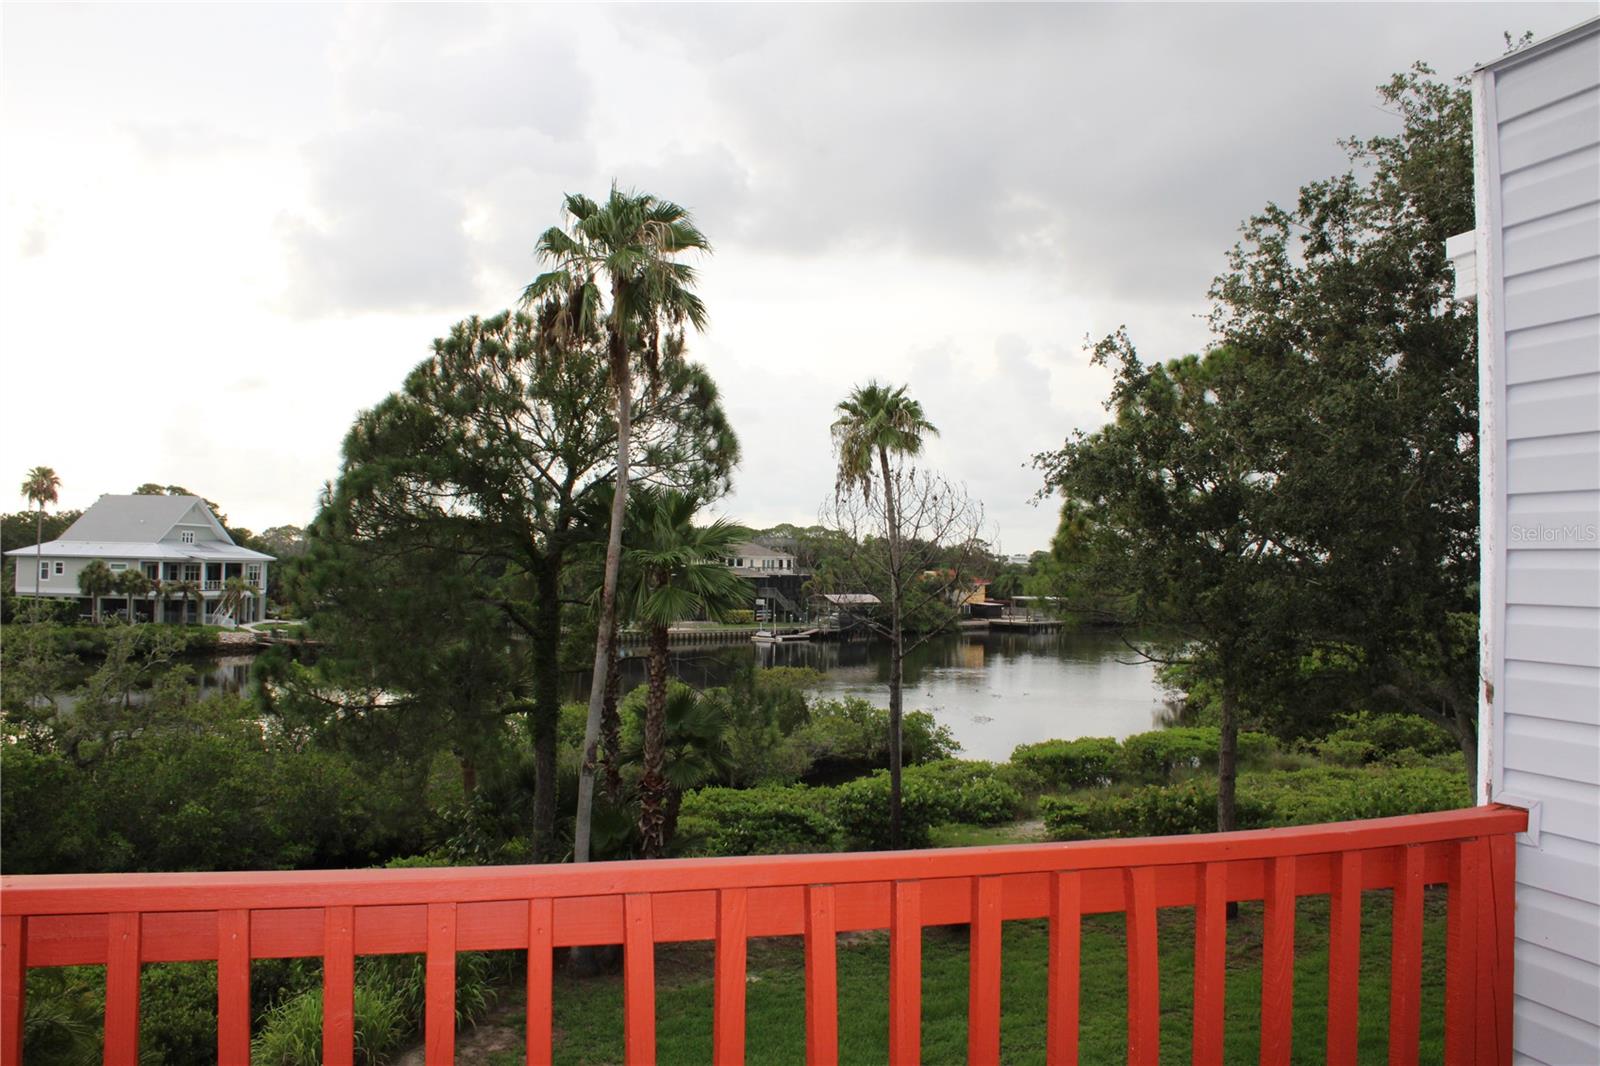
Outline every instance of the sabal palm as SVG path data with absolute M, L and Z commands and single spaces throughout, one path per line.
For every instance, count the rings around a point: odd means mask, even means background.
M 30 470 L 20 490 L 38 510 L 36 521 L 36 562 L 34 570 L 36 604 L 41 592 L 40 588 L 42 552 L 42 517 L 45 506 L 57 503 L 60 479 L 52 468 L 45 466 L 36 466 Z
M 658 857 L 664 852 L 669 784 L 664 772 L 670 625 L 703 614 L 718 621 L 749 604 L 750 585 L 726 566 L 724 560 L 749 531 L 723 519 L 699 527 L 693 523 L 699 504 L 693 497 L 676 491 L 647 491 L 636 494 L 630 517 L 622 575 L 627 579 L 624 598 L 630 617 L 647 628 L 649 653 L 648 685 L 644 725 L 643 771 L 640 786 L 640 830 L 645 857 Z
M 663 775 L 669 788 L 665 806 L 663 838 L 669 843 L 675 834 L 682 798 L 687 791 L 727 777 L 732 768 L 732 758 L 727 741 L 728 722 L 723 701 L 702 698 L 701 694 L 686 684 L 675 681 L 669 683 L 663 715 L 664 727 Z M 643 762 L 642 737 L 639 746 L 630 745 L 623 755 L 631 761 Z
M 100 599 L 112 589 L 115 583 L 115 576 L 104 561 L 96 559 L 86 564 L 77 576 L 80 590 L 91 599 L 91 608 L 94 621 L 100 621 Z
M 835 492 L 841 497 L 858 489 L 865 498 L 872 495 L 875 464 L 882 494 L 889 556 L 890 693 L 890 837 L 893 848 L 901 844 L 901 779 L 902 755 L 901 732 L 904 645 L 902 629 L 901 542 L 896 484 L 890 458 L 919 455 L 925 437 L 938 435 L 936 427 L 925 417 L 920 403 L 906 395 L 906 386 L 892 387 L 873 381 L 855 388 L 836 408 L 837 416 L 831 428 L 838 461 Z
M 694 267 L 676 258 L 683 253 L 710 249 L 685 208 L 650 195 L 613 188 L 603 205 L 581 195 L 568 195 L 563 202 L 569 225 L 549 228 L 539 239 L 536 250 L 549 269 L 537 276 L 523 291 L 523 304 L 541 306 L 540 319 L 558 343 L 604 330 L 616 407 L 617 460 L 591 690 L 580 774 L 574 840 L 574 861 L 587 861 L 592 818 L 596 752 L 613 639 L 621 541 L 627 497 L 634 363 L 653 377 L 664 347 L 681 345 L 682 326 L 704 327 L 705 307 L 693 290 Z
M 925 418 L 921 404 L 906 395 L 907 386 L 891 387 L 873 381 L 856 388 L 836 406 L 837 417 L 831 428 L 837 459 L 836 490 L 842 495 L 858 488 L 866 496 L 871 493 L 875 464 L 879 475 L 887 488 L 890 477 L 890 455 L 913 456 L 920 454 L 924 438 L 938 435 L 938 429 Z

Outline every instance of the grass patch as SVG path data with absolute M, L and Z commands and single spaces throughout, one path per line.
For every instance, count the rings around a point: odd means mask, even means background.
M 747 1017 L 749 1063 L 785 1066 L 804 1062 L 804 970 L 801 938 L 776 938 L 750 941 Z M 1126 940 L 1122 915 L 1089 915 L 1083 922 L 1081 993 L 1081 1062 L 1122 1062 L 1126 1055 Z M 658 1060 L 664 1064 L 697 1064 L 711 1060 L 713 947 L 700 943 L 657 947 Z M 842 936 L 839 949 L 840 1061 L 879 1064 L 887 1059 L 888 935 L 882 931 Z M 1008 921 L 1003 929 L 1002 1058 L 1008 1064 L 1043 1064 L 1046 1029 L 1046 922 Z M 578 979 L 558 972 L 555 993 L 555 1062 L 564 1066 L 599 1066 L 623 1061 L 621 976 Z M 964 927 L 929 928 L 924 933 L 923 1059 L 931 1064 L 966 1061 L 967 937 Z M 1310 1066 L 1325 1060 L 1328 907 L 1326 897 L 1301 898 L 1297 912 L 1293 1062 Z M 1226 1001 L 1226 1063 L 1254 1063 L 1258 1057 L 1261 984 L 1261 903 L 1245 904 L 1229 929 Z M 1193 909 L 1168 907 L 1159 913 L 1163 1062 L 1187 1062 L 1191 1053 Z M 1386 890 L 1364 896 L 1360 988 L 1360 1061 L 1387 1060 L 1390 899 Z M 1425 897 L 1421 1062 L 1441 1062 L 1443 1054 L 1445 900 L 1442 889 L 1430 889 Z

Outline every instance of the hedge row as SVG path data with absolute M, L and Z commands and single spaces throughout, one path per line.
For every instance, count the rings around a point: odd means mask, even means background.
M 883 849 L 889 846 L 889 776 L 880 771 L 835 787 L 703 788 L 685 796 L 678 823 L 677 846 L 681 853 L 697 855 L 741 855 L 810 852 L 840 849 Z M 1004 768 L 982 761 L 947 760 L 904 768 L 901 791 L 903 844 L 908 847 L 926 847 L 932 826 L 948 823 L 995 824 L 1015 818 L 1023 806 L 1023 794 L 1005 778 Z
M 1324 768 L 1284 771 L 1269 775 L 1247 774 L 1239 778 L 1236 805 L 1237 828 L 1246 829 L 1354 820 L 1452 809 L 1469 805 L 1471 798 L 1464 773 L 1428 767 L 1363 770 Z M 1039 810 L 1051 838 L 1061 840 L 1189 834 L 1216 830 L 1217 785 L 1215 779 L 1197 778 L 1170 785 L 1148 785 L 1126 793 L 1096 792 L 1042 798 Z
M 1187 727 L 1158 730 L 1130 736 L 1120 743 L 1112 738 L 1084 738 L 1076 740 L 1050 740 L 1016 747 L 1010 763 L 1037 790 L 1083 789 L 1106 785 L 1119 781 L 1168 782 L 1176 775 L 1202 769 L 1215 771 L 1220 743 L 1219 730 L 1214 727 Z M 1268 734 L 1242 731 L 1238 738 L 1239 760 L 1246 765 L 1260 760 L 1275 750 L 1275 742 Z

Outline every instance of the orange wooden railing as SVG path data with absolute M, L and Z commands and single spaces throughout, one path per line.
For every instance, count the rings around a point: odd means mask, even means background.
M 714 1057 L 719 1065 L 744 1059 L 747 938 L 804 934 L 807 1061 L 835 1062 L 838 1032 L 837 933 L 886 927 L 890 932 L 890 1060 L 908 1064 L 920 1060 L 921 929 L 929 925 L 971 923 L 968 1061 L 999 1061 L 1002 921 L 1049 918 L 1048 1062 L 1078 1062 L 1080 916 L 1089 913 L 1127 913 L 1129 1062 L 1141 1066 L 1159 1061 L 1158 908 L 1195 906 L 1193 1061 L 1207 1066 L 1222 1061 L 1226 904 L 1237 899 L 1265 901 L 1260 1062 L 1290 1062 L 1296 896 L 1331 896 L 1326 1059 L 1336 1065 L 1356 1062 L 1361 891 L 1393 889 L 1390 1063 L 1414 1063 L 1419 1051 L 1423 887 L 1447 885 L 1446 1061 L 1450 1063 L 1509 1063 L 1514 834 L 1526 827 L 1525 811 L 1493 806 L 1438 814 L 1231 834 L 988 848 L 525 867 L 190 874 L 16 876 L 0 881 L 1 1066 L 20 1064 L 26 969 L 34 966 L 106 965 L 105 1063 L 137 1063 L 141 963 L 213 960 L 218 964 L 218 1061 L 247 1064 L 250 1052 L 250 959 L 319 955 L 324 961 L 324 1062 L 336 1066 L 352 1062 L 354 958 L 363 954 L 426 953 L 426 1055 L 430 1065 L 454 1061 L 456 952 L 528 949 L 527 1056 L 534 1064 L 551 1059 L 552 950 L 561 946 L 623 944 L 627 1062 L 655 1061 L 655 943 L 715 940 Z

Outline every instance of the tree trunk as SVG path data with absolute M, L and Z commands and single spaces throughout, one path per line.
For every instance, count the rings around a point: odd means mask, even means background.
M 648 859 L 661 858 L 665 850 L 665 809 L 668 789 L 664 773 L 665 739 L 665 706 L 667 697 L 669 654 L 668 629 L 667 625 L 652 625 L 650 632 L 649 674 L 644 727 L 643 772 L 640 783 L 640 829 L 643 856 Z
M 556 844 L 558 726 L 561 702 L 560 683 L 560 613 L 559 586 L 560 560 L 547 558 L 537 573 L 537 596 L 534 625 L 537 635 L 532 642 L 532 657 L 534 696 L 530 730 L 534 764 L 533 846 L 536 862 L 550 862 L 558 860 Z
M 40 505 L 36 522 L 36 549 L 35 580 L 35 591 L 34 616 L 38 617 L 39 600 L 41 596 L 42 538 L 42 504 Z
M 1219 831 L 1228 832 L 1237 828 L 1236 808 L 1237 752 L 1238 724 L 1237 719 L 1237 696 L 1235 684 L 1225 673 L 1222 688 L 1220 739 L 1218 758 L 1218 790 L 1217 807 Z
M 477 768 L 476 761 L 469 755 L 464 755 L 459 758 L 464 798 L 467 804 L 471 804 L 475 797 L 477 789 Z
M 621 727 L 619 711 L 620 689 L 620 645 L 617 621 L 614 617 L 612 627 L 611 650 L 604 694 L 601 723 L 601 759 L 604 769 L 604 785 L 608 800 L 614 806 L 620 805 L 622 798 L 621 759 Z
M 611 664 L 612 638 L 616 617 L 616 594 L 620 569 L 621 539 L 626 506 L 631 420 L 631 369 L 618 320 L 611 325 L 611 353 L 613 382 L 617 395 L 617 418 L 618 444 L 616 476 L 605 565 L 597 639 L 579 779 L 574 844 L 574 862 L 589 861 L 592 827 L 596 760 L 605 689 Z
M 901 610 L 901 586 L 899 536 L 894 489 L 886 448 L 880 447 L 878 451 L 885 503 L 885 516 L 889 543 L 891 650 L 889 727 L 890 811 L 890 847 L 897 850 L 903 846 L 902 767 L 902 727 L 903 641 Z
M 1474 803 L 1478 802 L 1479 791 L 1478 772 L 1478 743 L 1476 713 L 1478 708 L 1474 707 L 1469 711 L 1458 708 L 1454 710 L 1453 715 L 1456 727 L 1453 731 L 1464 758 L 1469 786 Z

